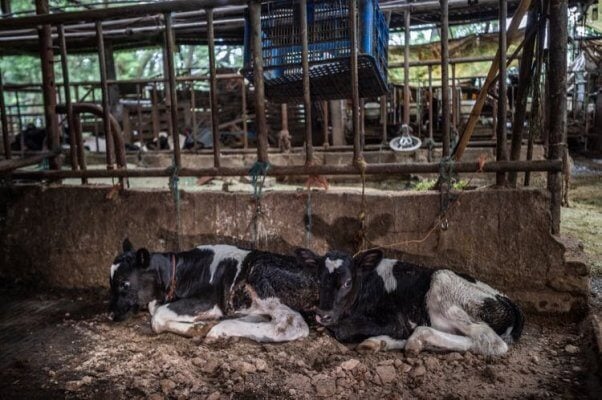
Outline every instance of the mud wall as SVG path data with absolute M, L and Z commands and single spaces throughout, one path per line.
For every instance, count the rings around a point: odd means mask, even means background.
M 354 251 L 359 243 L 361 196 L 357 193 L 330 191 L 312 193 L 311 236 L 306 234 L 306 197 L 303 193 L 287 192 L 266 193 L 262 199 L 263 214 L 254 221 L 255 204 L 249 194 L 206 192 L 181 194 L 180 235 L 176 228 L 177 216 L 171 194 L 163 190 L 129 190 L 113 194 L 107 187 L 59 187 L 24 186 L 0 189 L 0 278 L 8 281 L 17 279 L 61 287 L 107 286 L 110 265 L 125 237 L 129 237 L 135 245 L 157 251 L 175 250 L 179 239 L 183 249 L 201 244 L 223 242 L 252 246 L 256 238 L 258 248 L 289 253 L 297 246 L 308 246 L 319 253 L 331 248 Z M 589 272 L 586 264 L 560 240 L 550 234 L 549 200 L 545 191 L 500 189 L 464 192 L 449 211 L 447 230 L 436 229 L 426 237 L 440 211 L 440 195 L 436 192 L 386 192 L 366 195 L 366 236 L 372 246 L 397 244 L 387 254 L 429 266 L 442 266 L 470 274 L 504 291 L 528 309 L 543 312 L 575 312 L 584 310 L 589 286 Z

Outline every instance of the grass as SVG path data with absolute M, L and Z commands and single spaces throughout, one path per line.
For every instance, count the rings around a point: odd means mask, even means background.
M 593 275 L 602 275 L 602 175 L 595 176 L 584 176 L 573 178 L 571 184 L 572 186 L 569 192 L 569 197 L 570 207 L 564 207 L 562 210 L 561 221 L 561 232 L 577 238 L 583 243 L 585 252 L 589 257 L 591 261 Z

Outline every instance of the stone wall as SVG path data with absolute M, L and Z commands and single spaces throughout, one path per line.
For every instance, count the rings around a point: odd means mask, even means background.
M 436 229 L 427 236 L 440 211 L 440 196 L 438 192 L 380 192 L 368 194 L 366 200 L 366 233 L 371 246 L 389 245 L 388 255 L 430 266 L 442 266 L 470 274 L 504 291 L 529 310 L 564 313 L 584 310 L 589 288 L 589 272 L 586 264 L 558 238 L 550 234 L 549 200 L 545 191 L 530 189 L 464 191 L 448 212 L 448 230 Z M 17 279 L 61 287 L 108 286 L 109 267 L 126 235 L 137 246 L 145 246 L 154 251 L 173 250 L 177 247 L 176 216 L 172 195 L 164 190 L 128 190 L 111 196 L 108 187 L 61 187 L 24 186 L 0 189 L 0 278 L 7 280 Z M 270 192 L 262 198 L 263 216 L 257 219 L 257 233 L 252 222 L 255 208 L 251 195 L 219 192 L 182 193 L 180 241 L 183 249 L 206 243 L 224 242 L 251 245 L 255 236 L 259 248 L 289 253 L 297 246 L 308 246 L 319 253 L 331 248 L 353 251 L 357 249 L 360 224 L 357 217 L 361 209 L 361 195 L 342 191 L 312 192 L 312 235 L 308 238 L 305 231 L 306 194 L 293 192 Z

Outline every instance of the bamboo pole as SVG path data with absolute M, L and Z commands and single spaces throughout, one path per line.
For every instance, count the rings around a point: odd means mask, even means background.
M 209 55 L 210 77 L 210 101 L 213 141 L 214 165 L 216 168 L 220 168 L 220 133 L 219 128 L 218 105 L 216 70 L 215 51 L 215 43 L 213 17 L 213 9 L 207 9 L 206 11 L 208 27 L 208 47 Z
M 507 50 L 507 34 L 506 30 L 507 12 L 507 0 L 499 0 L 499 47 L 497 53 L 499 57 L 498 102 L 497 140 L 496 153 L 496 160 L 503 161 L 508 159 L 507 148 L 506 122 L 507 114 L 507 76 L 506 72 Z M 496 185 L 501 186 L 506 184 L 506 176 L 504 172 L 501 172 L 496 175 Z
M 165 87 L 169 95 L 170 122 L 171 122 L 174 159 L 175 166 L 180 169 L 181 165 L 181 160 L 178 125 L 178 113 L 177 90 L 175 75 L 174 50 L 174 34 L 172 26 L 172 18 L 171 14 L 167 13 L 164 15 L 165 25 L 165 44 L 164 53 L 166 57 L 166 68 L 168 83 Z
M 441 4 L 441 70 L 442 110 L 442 140 L 443 144 L 442 157 L 445 158 L 450 156 L 450 110 L 449 87 L 449 73 L 448 69 L 449 61 L 449 48 L 448 44 L 449 22 L 449 17 L 448 0 L 440 0 Z
M 462 133 L 458 144 L 454 151 L 454 159 L 460 160 L 476 126 L 488 95 L 488 91 L 495 80 L 499 66 L 499 49 L 492 63 L 486 79 L 474 105 L 464 129 Z M 531 0 L 521 0 L 517 8 L 506 33 L 507 40 L 507 44 L 512 44 L 518 36 L 520 24 L 531 3 Z
M 65 92 L 65 102 L 67 109 L 67 118 L 69 130 L 71 167 L 74 170 L 78 169 L 78 157 L 76 136 L 74 126 L 74 118 L 70 92 L 69 77 L 66 42 L 64 34 L 64 29 L 63 25 L 59 25 L 58 28 L 59 42 L 61 57 L 61 66 Z
M 257 147 L 258 161 L 264 163 L 269 162 L 268 153 L 267 122 L 265 112 L 265 98 L 264 75 L 261 36 L 261 3 L 257 0 L 252 0 L 249 4 L 249 13 L 251 29 L 251 39 L 253 55 L 253 73 L 255 89 L 255 101 L 257 134 Z
M 305 117 L 305 142 L 306 158 L 305 162 L 308 166 L 313 163 L 313 151 L 312 128 L 312 108 L 310 88 L 309 63 L 308 25 L 307 14 L 307 0 L 299 0 L 300 14 L 300 30 L 302 46 L 302 61 L 303 83 L 303 93 Z

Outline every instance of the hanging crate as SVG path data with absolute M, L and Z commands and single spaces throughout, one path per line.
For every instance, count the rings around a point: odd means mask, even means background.
M 348 0 L 307 0 L 308 35 L 308 51 L 311 97 L 316 100 L 326 100 L 351 98 L 352 94 L 350 57 L 351 49 Z M 262 51 L 264 66 L 265 96 L 273 102 L 284 102 L 299 101 L 303 99 L 302 44 L 300 22 L 300 7 L 298 1 L 290 0 L 276 0 L 262 4 L 261 23 Z M 377 97 L 387 92 L 388 27 L 376 0 L 359 0 L 358 45 L 358 57 L 359 93 L 360 97 Z M 250 21 L 247 13 L 245 21 L 245 46 L 243 75 L 253 83 L 253 61 L 250 39 Z

